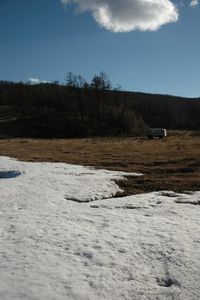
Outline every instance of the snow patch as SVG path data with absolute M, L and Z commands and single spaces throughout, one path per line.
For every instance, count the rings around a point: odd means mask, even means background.
M 64 198 L 64 199 L 77 202 L 89 202 L 102 199 L 114 197 L 118 193 L 123 192 L 116 183 L 117 180 L 126 180 L 125 176 L 140 176 L 143 174 L 134 173 L 116 172 L 105 170 L 97 170 L 91 167 L 85 167 L 76 165 L 59 163 L 32 163 L 22 162 L 5 157 L 1 157 L 0 163 L 1 169 L 5 170 L 11 168 L 13 168 L 20 171 L 2 171 L 0 174 L 0 178 L 9 178 L 18 176 L 24 173 L 23 179 L 23 183 L 29 191 L 32 194 L 41 198 L 45 194 L 56 193 Z M 12 189 L 15 189 L 17 182 L 12 182 Z
M 126 173 L 114 172 L 58 163 L 33 163 L 21 162 L 0 156 L 0 164 L 1 170 L 18 170 L 24 174 L 10 180 L 0 180 L 0 292 L 1 298 L 5 300 L 31 300 L 35 299 L 52 300 L 86 300 L 157 299 L 199 299 L 200 291 L 199 279 L 200 275 L 200 241 L 199 237 L 200 219 L 200 212 L 199 205 L 179 204 L 177 200 L 197 203 L 200 199 L 200 193 L 196 192 L 192 194 L 154 193 L 144 194 L 120 198 L 102 199 L 120 191 L 113 179 L 123 178 Z M 96 199 L 95 203 L 86 203 L 82 204 L 66 200 L 72 197 L 84 202 L 89 199 Z

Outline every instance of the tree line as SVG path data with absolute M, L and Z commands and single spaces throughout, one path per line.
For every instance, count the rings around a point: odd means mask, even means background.
M 177 129 L 200 130 L 200 99 L 187 99 L 179 97 L 174 97 L 166 95 L 157 95 L 122 91 L 112 88 L 112 84 L 104 72 L 94 76 L 90 84 L 80 75 L 77 76 L 70 72 L 66 76 L 66 85 L 60 85 L 56 82 L 52 83 L 44 83 L 33 85 L 21 83 L 16 83 L 4 81 L 0 81 L 0 106 L 10 108 L 15 116 L 13 123 L 13 129 L 19 127 L 26 131 L 28 136 L 47 137 L 77 137 L 100 136 L 132 136 L 145 134 L 148 127 L 164 127 L 168 129 Z
M 66 86 L 76 88 L 82 88 L 89 89 L 87 88 L 102 90 L 113 90 L 112 85 L 110 80 L 105 72 L 100 72 L 99 74 L 95 74 L 92 79 L 91 82 L 92 83 L 88 83 L 86 79 L 81 75 L 77 75 L 72 73 L 73 72 L 68 72 L 66 76 L 65 77 Z

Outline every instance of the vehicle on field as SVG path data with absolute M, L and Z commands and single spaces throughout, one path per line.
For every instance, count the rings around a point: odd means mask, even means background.
M 166 137 L 167 135 L 167 130 L 163 128 L 150 128 L 147 133 L 147 137 L 151 139 L 156 138 L 161 138 L 159 139 Z

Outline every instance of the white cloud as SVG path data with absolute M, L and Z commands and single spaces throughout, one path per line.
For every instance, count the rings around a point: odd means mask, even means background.
M 194 7 L 198 5 L 198 0 L 193 0 L 190 2 L 190 6 Z
M 116 32 L 126 32 L 138 29 L 143 31 L 148 30 L 156 30 L 163 25 L 169 23 L 176 22 L 178 19 L 178 11 L 175 5 L 172 1 L 168 0 L 60 0 L 64 4 L 68 4 L 73 3 L 77 4 L 77 11 L 82 12 L 89 11 L 97 22 L 103 27 L 111 31 Z
M 43 81 L 38 78 L 29 78 L 28 81 L 28 83 L 33 85 L 36 84 L 45 83 L 43 84 L 47 83 L 51 83 L 51 81 L 44 81 L 43 79 Z
M 28 81 L 30 84 L 39 84 L 40 82 L 41 81 L 37 78 L 29 78 Z

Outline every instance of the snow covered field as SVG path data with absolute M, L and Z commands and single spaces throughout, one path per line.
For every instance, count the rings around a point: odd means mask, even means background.
M 126 173 L 114 172 L 58 163 L 33 163 L 21 162 L 5 157 L 0 157 L 0 299 L 5 300 L 20 299 L 47 299 L 54 300 L 58 299 L 95 300 L 105 299 L 109 300 L 126 299 L 170 299 L 191 300 L 200 298 L 200 193 L 177 194 L 166 191 L 119 198 L 112 198 L 119 189 L 113 180 L 122 178 Z

